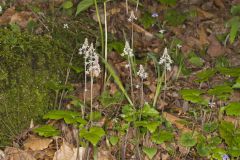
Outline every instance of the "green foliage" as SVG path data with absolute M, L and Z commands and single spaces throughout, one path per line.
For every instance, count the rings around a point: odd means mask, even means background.
M 43 116 L 43 119 L 50 119 L 57 120 L 64 119 L 65 123 L 70 124 L 75 124 L 79 123 L 85 125 L 87 122 L 83 119 L 81 117 L 80 113 L 76 112 L 69 111 L 65 110 L 53 110 L 49 112 Z
M 203 131 L 207 133 L 211 133 L 215 131 L 218 127 L 218 124 L 215 122 L 208 122 L 210 123 L 205 123 L 203 127 Z
M 109 139 L 110 142 L 113 146 L 117 144 L 119 140 L 119 137 L 115 136 L 111 136 Z
M 41 117 L 53 106 L 52 100 L 55 96 L 44 85 L 49 81 L 61 81 L 65 74 L 66 69 L 65 67 L 69 60 L 71 52 L 71 47 L 66 47 L 66 45 L 55 39 L 55 40 L 46 36 L 40 36 L 32 35 L 26 32 L 19 32 L 6 29 L 0 29 L 0 57 L 1 61 L 0 68 L 0 72 L 3 73 L 0 77 L 0 120 L 2 124 L 0 127 L 0 145 L 3 146 L 8 144 L 12 137 L 13 137 L 24 129 L 28 127 L 32 118 L 37 123 L 41 121 Z
M 207 157 L 210 153 L 210 147 L 205 144 L 206 143 L 200 142 L 202 143 L 198 143 L 196 147 L 198 154 L 202 157 Z
M 240 15 L 240 5 L 233 5 L 231 8 L 231 14 L 235 16 L 238 15 Z
M 143 147 L 143 152 L 147 155 L 149 159 L 151 159 L 155 156 L 157 152 L 157 148 Z
M 173 26 L 177 26 L 183 24 L 187 17 L 186 15 L 175 10 L 171 9 L 169 9 L 169 11 L 168 9 L 164 15 L 164 18 L 169 24 Z
M 203 65 L 203 61 L 200 57 L 196 56 L 192 56 L 189 60 L 190 63 L 198 67 L 204 66 Z
M 86 10 L 93 5 L 94 5 L 94 0 L 83 0 L 79 2 L 77 6 L 76 14 L 74 15 L 77 15 L 82 12 Z
M 138 121 L 134 122 L 135 126 L 138 127 L 139 127 L 139 126 L 147 128 L 150 132 L 151 133 L 155 132 L 157 128 L 161 123 L 162 122 L 156 121 Z
M 187 147 L 191 147 L 195 146 L 197 142 L 195 138 L 194 138 L 192 133 L 183 133 L 180 138 L 179 143 L 183 146 Z
M 197 77 L 196 81 L 199 82 L 203 82 L 207 81 L 212 77 L 215 75 L 216 71 L 217 70 L 211 69 L 207 69 L 201 72 L 197 73 L 196 77 Z
M 107 91 L 104 91 L 100 97 L 100 101 L 103 106 L 106 107 L 110 107 L 117 104 L 121 104 L 121 103 L 124 99 L 124 95 L 121 94 L 121 92 L 117 91 L 112 95 L 109 95 L 111 94 Z
M 222 138 L 226 141 L 225 142 L 228 146 L 229 152 L 232 156 L 236 157 L 240 156 L 239 147 L 240 149 L 240 130 L 239 128 L 235 129 L 234 124 L 233 124 L 230 122 L 222 121 L 219 128 L 219 132 L 221 137 Z
M 69 9 L 73 7 L 73 5 L 72 1 L 68 0 L 66 1 L 62 4 L 63 9 L 64 8 L 65 9 Z
M 97 144 L 105 134 L 105 132 L 102 128 L 98 127 L 92 127 L 88 130 L 90 131 L 88 131 L 84 128 L 80 130 L 79 135 L 81 137 L 87 140 L 93 144 L 95 147 Z
M 240 24 L 240 20 L 239 17 L 235 16 L 236 17 L 231 18 L 228 23 L 230 26 L 230 43 L 232 44 L 235 40 L 237 36 Z
M 124 43 L 120 41 L 113 41 L 108 43 L 108 48 L 110 51 L 114 50 L 118 53 L 121 54 L 123 52 L 124 48 Z
M 226 110 L 227 115 L 234 116 L 240 116 L 240 103 L 238 102 L 232 102 L 225 107 L 225 112 Z
M 231 87 L 235 89 L 240 89 L 240 77 L 239 76 L 237 80 L 236 81 L 236 83 Z
M 178 0 L 157 0 L 160 2 L 165 5 L 169 5 L 173 6 L 176 5 L 177 1 Z
M 151 137 L 152 141 L 157 144 L 161 144 L 165 142 L 172 141 L 174 137 L 173 133 L 169 131 L 163 130 L 158 131 L 160 132 L 155 132 Z
M 201 96 L 202 93 L 203 95 L 204 91 L 196 89 L 184 89 L 180 91 L 180 93 L 184 100 L 189 101 L 193 103 L 201 104 L 204 105 L 208 105 L 208 101 L 206 100 L 202 97 Z
M 144 28 L 148 29 L 149 28 L 156 23 L 156 18 L 153 18 L 151 14 L 148 12 L 144 12 L 144 15 L 139 19 L 140 23 L 144 26 Z
M 33 130 L 34 132 L 41 136 L 47 137 L 51 137 L 58 136 L 60 135 L 60 131 L 58 130 L 54 127 L 50 125 L 43 125 L 43 126 L 36 128 Z
M 123 105 L 122 111 L 122 115 L 121 116 L 125 121 L 130 122 L 135 121 L 137 118 L 136 113 L 137 113 L 134 108 L 130 105 L 125 105 L 124 107 Z
M 234 77 L 238 77 L 240 74 L 240 68 L 229 68 L 221 67 L 223 68 L 219 68 L 218 71 L 222 74 L 228 76 Z
M 208 90 L 207 93 L 211 95 L 213 95 L 222 100 L 224 100 L 228 99 L 231 94 L 233 91 L 232 87 L 231 87 L 227 85 L 219 85 L 221 86 L 216 86 L 213 88 Z

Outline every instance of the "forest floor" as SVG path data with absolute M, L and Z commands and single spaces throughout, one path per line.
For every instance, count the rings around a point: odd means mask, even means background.
M 53 32 L 55 28 L 62 30 L 57 36 L 62 38 L 66 41 L 74 39 L 71 47 L 75 50 L 66 69 L 66 76 L 61 84 L 55 83 L 48 83 L 49 88 L 58 94 L 52 101 L 54 108 L 60 109 L 50 111 L 43 116 L 44 124 L 35 124 L 33 119 L 26 130 L 12 139 L 12 146 L 6 146 L 0 150 L 0 160 L 51 160 L 96 159 L 100 160 L 131 159 L 177 160 L 184 159 L 218 159 L 223 160 L 240 158 L 240 43 L 238 32 L 240 25 L 240 0 L 167 0 L 119 1 L 99 2 L 97 13 L 92 0 L 75 1 L 67 0 L 55 0 L 51 2 L 35 2 L 31 0 L 20 0 L 16 2 L 11 2 L 0 0 L 0 26 L 40 36 L 46 35 L 54 40 Z M 86 70 L 84 65 L 86 54 L 90 52 L 90 60 L 86 67 L 93 67 L 99 57 L 101 71 L 99 76 L 97 70 Z M 91 42 L 98 53 L 103 57 L 107 54 L 107 60 L 96 55 L 90 47 Z M 103 30 L 101 38 L 98 17 Z M 80 32 L 82 37 L 78 38 L 76 32 Z M 81 66 L 76 66 L 77 57 Z M 88 43 L 84 42 L 84 38 L 88 38 Z M 104 78 L 105 69 L 108 75 Z M 83 55 L 79 55 L 81 50 Z M 86 82 L 84 78 L 86 74 Z

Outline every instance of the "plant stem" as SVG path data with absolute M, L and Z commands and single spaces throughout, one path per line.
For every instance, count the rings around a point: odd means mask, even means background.
M 131 58 L 132 57 L 128 56 L 129 69 L 130 75 L 130 82 L 131 96 L 132 101 L 134 97 L 133 92 L 133 81 L 132 68 Z
M 91 89 L 90 93 L 91 91 L 90 96 L 91 101 L 90 104 L 90 126 L 92 126 L 92 117 L 93 103 L 93 73 L 91 73 Z
M 105 28 L 105 48 L 104 46 L 105 50 L 105 60 L 107 63 L 108 59 L 108 53 L 107 48 L 108 50 L 107 42 L 108 44 L 107 37 L 108 39 L 108 35 L 107 31 L 108 33 L 107 24 L 107 13 L 106 4 L 106 0 L 104 3 L 104 14 Z M 106 64 L 105 67 L 104 72 L 105 70 L 104 77 L 104 90 L 105 90 L 107 78 L 107 73 Z
M 126 14 L 128 14 L 128 0 L 125 1 L 126 5 Z
M 158 78 L 156 91 L 155 94 L 153 103 L 153 107 L 155 107 L 157 102 L 158 97 L 160 93 L 162 84 L 163 77 L 165 73 L 164 74 L 165 70 L 162 74 L 161 79 L 159 74 L 158 73 Z

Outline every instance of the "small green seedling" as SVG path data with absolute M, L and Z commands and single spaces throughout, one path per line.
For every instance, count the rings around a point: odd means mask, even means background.
M 149 159 L 151 159 L 155 156 L 157 152 L 157 148 L 143 147 L 143 152 L 147 155 Z

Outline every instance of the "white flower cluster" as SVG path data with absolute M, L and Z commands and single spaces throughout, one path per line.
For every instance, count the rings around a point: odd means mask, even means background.
M 125 56 L 126 55 L 130 57 L 133 57 L 134 56 L 133 51 L 130 47 L 128 40 L 127 42 L 126 40 L 125 45 L 122 55 L 121 53 L 121 56 Z
M 134 13 L 133 9 L 130 13 L 130 17 L 128 19 L 129 22 L 134 22 L 132 21 L 137 20 L 137 18 L 134 14 Z
M 0 4 L 0 13 L 2 13 L 2 6 Z
M 148 77 L 148 73 L 146 72 L 145 71 L 142 65 L 140 65 L 139 70 L 137 73 L 138 76 L 142 79 L 146 79 Z
M 168 53 L 167 47 L 166 49 L 165 47 L 164 52 L 161 58 L 160 59 L 159 63 L 160 65 L 164 64 L 166 68 L 167 71 L 171 71 L 171 65 L 173 62 L 173 61 Z
M 87 38 L 86 38 L 84 43 L 80 49 L 79 48 L 79 53 L 80 55 L 84 55 L 85 61 L 86 71 L 85 69 L 86 74 L 89 74 L 95 77 L 98 77 L 101 71 L 99 63 L 99 57 L 96 52 L 94 48 L 93 43 L 89 44 L 91 45 L 89 47 L 88 40 Z
M 69 28 L 68 24 L 65 23 L 63 27 L 64 29 L 68 29 Z

